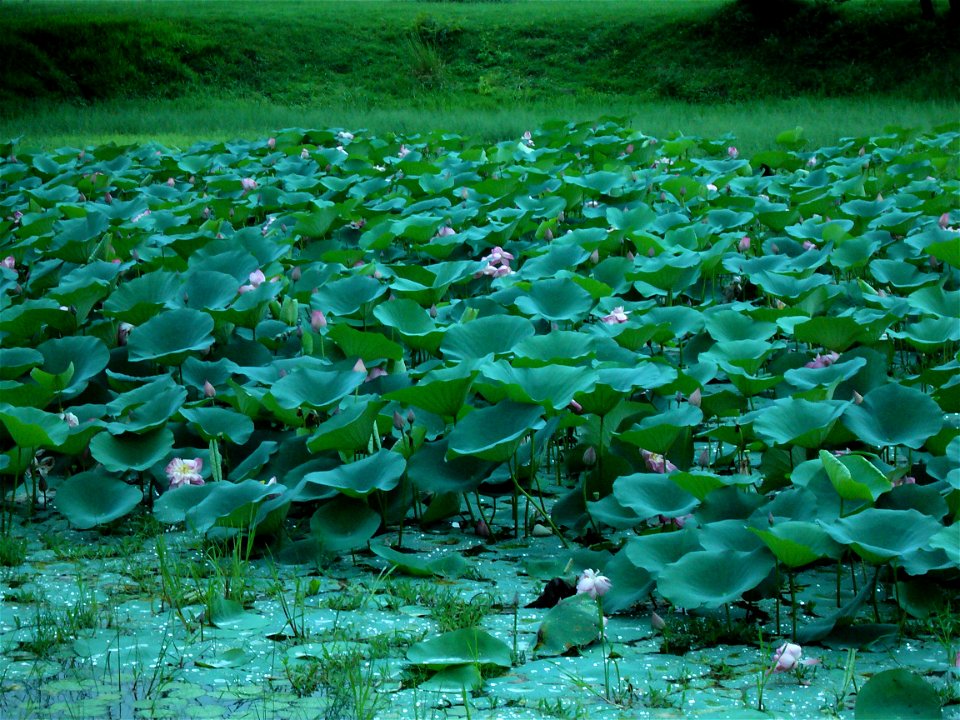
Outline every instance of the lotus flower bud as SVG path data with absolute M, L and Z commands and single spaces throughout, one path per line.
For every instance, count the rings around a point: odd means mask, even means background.
M 740 250 L 745 252 L 750 249 L 751 245 L 751 240 L 749 236 L 745 235 L 740 239 L 738 246 Z
M 276 146 L 276 140 L 274 137 L 270 137 L 267 141 L 267 145 L 269 149 L 273 150 Z
M 406 415 L 406 419 L 409 424 L 413 425 L 416 419 L 416 415 L 412 409 L 409 409 Z
M 134 328 L 133 324 L 122 322 L 118 325 L 117 336 L 118 345 L 123 346 L 127 344 L 127 340 L 130 333 Z
M 583 454 L 583 462 L 587 467 L 591 467 L 596 464 L 597 460 L 597 455 L 596 451 L 594 447 L 591 446 L 587 448 Z
M 653 612 L 651 616 L 651 627 L 655 630 L 661 631 L 666 628 L 666 624 L 663 618 L 657 613 Z
M 16 268 L 16 262 L 14 256 L 5 256 L 1 262 L 0 260 L 0 265 L 5 268 L 13 270 Z
M 314 331 L 318 331 L 327 326 L 327 321 L 323 312 L 319 310 L 315 310 L 311 312 L 310 321 L 311 326 Z
M 697 462 L 700 467 L 708 467 L 710 464 L 710 458 L 708 449 L 704 447 L 699 454 Z
M 864 399 L 862 395 L 854 389 L 852 397 L 854 404 L 858 405 L 862 404 Z
M 578 415 L 582 413 L 583 409 L 580 403 L 575 400 L 571 400 L 568 407 L 576 414 Z
M 400 431 L 404 429 L 405 425 L 404 418 L 396 409 L 393 413 L 392 418 L 394 428 Z
M 300 266 L 295 266 L 291 273 L 291 278 L 294 282 L 298 282 L 302 276 L 302 271 Z
M 948 226 L 950 221 L 950 217 L 948 212 L 944 212 L 938 219 L 938 224 L 941 229 L 946 229 Z
M 214 398 L 216 395 L 216 390 L 214 386 L 208 381 L 210 380 L 205 380 L 203 388 L 204 395 L 208 398 Z
M 113 200 L 113 198 L 110 192 L 106 192 L 104 196 L 104 202 L 107 204 L 112 204 Z
M 695 407 L 701 407 L 702 397 L 700 388 L 696 388 L 691 394 L 688 399 L 689 404 Z
M 598 249 L 594 249 L 590 255 L 590 261 L 594 264 L 599 263 L 600 258 Z
M 544 239 L 548 242 L 550 242 L 554 239 L 554 235 L 552 229 L 548 228 L 545 231 L 544 235 Z
M 166 184 L 167 186 L 172 188 L 175 187 L 175 179 L 172 177 L 168 177 Z
M 362 359 L 358 359 L 352 369 L 355 372 L 360 372 L 366 375 L 368 371 Z
M 485 539 L 491 537 L 491 532 L 487 524 L 484 520 L 481 519 L 476 522 L 475 527 L 475 532 L 477 536 Z
M 738 149 L 734 146 L 729 146 L 727 149 L 728 158 L 732 159 L 736 159 L 739 155 Z
M 301 151 L 300 155 L 301 159 L 305 159 L 303 160 L 309 159 L 310 155 L 308 149 L 304 147 Z
M 435 319 L 436 318 L 438 313 L 437 308 L 435 304 L 432 304 L 429 310 L 429 313 L 430 317 Z

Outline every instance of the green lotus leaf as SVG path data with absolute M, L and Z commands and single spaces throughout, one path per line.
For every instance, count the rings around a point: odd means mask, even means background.
M 56 449 L 65 442 L 69 433 L 69 428 L 65 420 L 53 413 L 48 413 L 32 407 L 17 407 L 1 403 L 0 408 L 0 421 L 4 426 L 16 445 L 20 448 L 45 448 Z
M 613 486 L 614 497 L 621 505 L 630 509 L 643 519 L 660 515 L 671 518 L 678 517 L 691 513 L 700 503 L 698 499 L 671 480 L 669 475 L 656 473 L 636 473 L 617 478 Z
M 838 458 L 826 451 L 820 450 L 819 456 L 830 481 L 840 497 L 846 500 L 862 500 L 875 502 L 879 496 L 891 489 L 892 485 L 885 475 L 864 457 L 857 455 L 845 455 Z
M 932 243 L 926 246 L 926 251 L 941 262 L 946 263 L 956 268 L 960 268 L 960 238 L 954 238 Z
M 471 455 L 447 458 L 449 438 L 443 438 L 436 441 L 423 444 L 410 458 L 407 469 L 409 479 L 420 491 L 438 493 L 455 493 L 468 492 L 476 489 L 484 479 L 488 477 L 495 467 L 495 463 L 485 461 Z
M 95 471 L 89 471 L 72 476 L 58 486 L 55 504 L 58 509 L 68 520 L 71 524 L 80 529 L 87 529 L 111 522 L 127 515 L 135 509 L 144 495 L 139 489 L 124 482 L 116 477 Z
M 735 340 L 719 342 L 706 351 L 700 354 L 700 362 L 709 361 L 717 363 L 726 363 L 739 368 L 752 375 L 756 374 L 769 356 L 782 347 L 782 343 L 770 343 L 764 340 Z
M 799 341 L 821 346 L 831 351 L 842 352 L 859 342 L 870 336 L 868 329 L 851 316 L 818 316 L 794 325 L 794 337 Z
M 650 534 L 629 538 L 622 552 L 634 566 L 656 577 L 666 568 L 688 554 L 703 549 L 699 540 L 699 532 L 690 527 L 678 531 Z
M 793 398 L 780 398 L 758 412 L 753 424 L 754 432 L 769 444 L 792 444 L 807 448 L 819 448 L 848 404 L 840 401 L 826 401 L 816 402 Z
M 451 665 L 443 668 L 421 683 L 418 687 L 425 690 L 458 695 L 467 692 L 479 691 L 482 687 L 483 681 L 479 666 L 473 662 L 469 664 Z
M 215 526 L 230 528 L 248 529 L 256 526 L 261 519 L 260 504 L 272 496 L 284 493 L 285 485 L 270 485 L 254 480 L 246 480 L 239 483 L 224 481 L 206 484 L 209 489 L 202 499 L 185 512 L 185 521 L 188 527 L 199 533 L 205 533 Z M 189 489 L 185 486 L 169 491 L 164 495 L 172 495 Z
M 718 309 L 711 312 L 704 312 L 705 329 L 717 342 L 730 342 L 747 340 L 764 341 L 776 334 L 777 328 L 776 323 L 756 320 L 747 314 L 728 309 Z
M 115 419 L 106 425 L 109 432 L 116 435 L 126 432 L 142 432 L 156 429 L 166 424 L 173 415 L 179 411 L 187 397 L 186 389 L 179 385 L 168 375 L 163 375 L 158 379 L 121 394 L 105 406 L 107 414 Z
M 153 318 L 166 306 L 174 301 L 181 289 L 181 282 L 177 274 L 172 272 L 153 271 L 121 284 L 102 305 L 104 314 L 135 326 L 139 326 Z
M 868 365 L 865 357 L 855 357 L 848 360 L 837 362 L 823 368 L 809 368 L 805 367 L 788 370 L 784 373 L 783 379 L 791 385 L 801 390 L 808 390 L 819 387 L 827 387 L 839 381 L 847 381 L 854 377 L 862 369 Z
M 76 325 L 76 319 L 72 313 L 61 309 L 60 304 L 53 300 L 44 298 L 32 300 L 26 300 L 18 304 L 4 307 L 0 317 L 0 332 L 8 334 L 4 341 L 7 346 L 33 337 L 40 328 L 46 327 L 66 333 L 72 332 Z
M 596 353 L 599 342 L 597 338 L 586 337 L 579 332 L 555 330 L 547 334 L 531 336 L 520 342 L 514 349 L 515 358 L 529 361 L 529 365 L 577 365 L 584 359 Z M 514 365 L 519 366 L 515 359 Z
M 380 527 L 381 517 L 364 502 L 344 496 L 340 496 L 321 506 L 310 519 L 311 534 L 320 544 L 323 550 L 333 553 L 363 548 Z
M 173 434 L 169 428 L 161 428 L 141 434 L 127 433 L 116 436 L 106 433 L 99 433 L 90 442 L 90 451 L 94 459 L 111 472 L 120 473 L 146 470 L 166 458 L 173 447 L 174 441 Z
M 940 697 L 937 689 L 916 672 L 903 668 L 894 668 L 882 671 L 871 677 L 859 690 L 856 697 L 855 711 L 855 720 L 883 720 L 894 717 L 903 720 L 939 720 L 943 716 Z
M 889 336 L 906 340 L 911 345 L 921 351 L 927 353 L 940 352 L 946 342 L 957 342 L 960 338 L 960 326 L 957 322 L 955 317 L 929 317 L 910 323 L 901 331 L 890 331 Z
M 227 308 L 237 297 L 237 289 L 240 285 L 234 277 L 224 272 L 209 270 L 194 270 L 187 276 L 178 299 L 181 301 L 181 306 L 210 311 L 222 310 Z
M 520 404 L 510 401 L 503 401 L 491 407 L 475 410 L 459 421 L 449 436 L 448 458 L 463 455 L 470 455 L 486 460 L 503 462 L 511 457 L 523 438 L 531 432 L 543 427 L 544 423 L 542 417 L 543 409 L 537 405 Z
M 697 253 L 688 251 L 678 255 L 663 255 L 646 259 L 636 267 L 632 276 L 635 278 L 634 287 L 640 292 L 646 295 L 655 295 L 678 294 L 688 289 L 700 276 L 702 270 L 700 257 Z
M 482 371 L 484 380 L 493 381 L 497 394 L 503 393 L 510 399 L 519 403 L 532 403 L 541 405 L 548 411 L 558 411 L 567 407 L 576 394 L 591 392 L 597 378 L 595 371 L 582 368 L 559 365 L 515 368 L 503 360 L 485 366 Z M 488 400 L 494 401 L 501 398 L 490 397 L 484 390 L 486 383 L 479 379 L 476 384 L 479 391 L 484 393 Z
M 443 337 L 444 330 L 438 327 L 427 311 L 414 301 L 408 299 L 400 298 L 394 301 L 378 304 L 374 310 L 374 317 L 386 326 L 393 329 L 413 348 L 425 350 L 432 353 L 438 349 Z
M 321 370 L 310 368 L 303 368 L 288 374 L 274 383 L 268 394 L 281 409 L 293 410 L 303 407 L 325 409 L 337 403 L 363 383 L 366 378 L 366 373 L 353 371 Z
M 39 345 L 36 349 L 44 356 L 43 371 L 50 373 L 62 373 L 72 366 L 73 370 L 64 388 L 59 390 L 60 397 L 64 399 L 75 397 L 85 390 L 90 380 L 96 376 L 106 368 L 110 359 L 109 351 L 106 346 L 98 337 L 86 336 L 70 336 L 53 339 Z
M 236 445 L 241 445 L 245 444 L 254 431 L 253 421 L 246 415 L 227 408 L 213 407 L 194 407 L 192 408 L 181 408 L 180 414 L 204 440 L 225 439 Z
M 934 519 L 916 510 L 895 510 L 868 508 L 852 516 L 839 519 L 824 525 L 824 529 L 837 542 L 848 546 L 870 563 L 885 563 L 895 558 L 924 547 L 942 526 Z
M 403 347 L 399 344 L 390 340 L 382 334 L 372 331 L 360 331 L 340 323 L 329 328 L 328 335 L 341 349 L 345 356 L 349 358 L 360 358 L 368 362 L 375 362 L 386 359 L 393 360 L 399 360 L 403 358 Z
M 534 327 L 527 318 L 504 315 L 496 315 L 476 319 L 467 323 L 451 326 L 447 331 L 439 348 L 445 357 L 455 360 L 479 359 L 491 354 L 511 354 L 516 345 L 525 338 L 534 335 Z
M 528 316 L 539 317 L 551 322 L 580 322 L 593 307 L 594 301 L 590 294 L 569 278 L 554 278 L 556 279 L 541 280 L 533 284 L 528 294 L 522 295 L 515 300 L 515 304 L 520 311 Z
M 613 613 L 625 610 L 638 603 L 647 599 L 655 583 L 653 576 L 648 572 L 637 567 L 623 552 L 619 552 L 608 562 L 603 567 L 603 574 L 609 578 L 612 584 L 611 588 L 603 598 L 603 607 L 605 612 Z
M 703 421 L 703 412 L 698 408 L 687 403 L 677 408 L 646 417 L 630 429 L 621 433 L 620 438 L 626 442 L 648 451 L 662 454 L 668 451 L 685 428 L 695 427 Z
M 478 628 L 468 628 L 444 633 L 415 644 L 407 650 L 407 660 L 412 663 L 434 669 L 441 669 L 449 666 L 466 664 L 491 665 L 507 668 L 511 667 L 511 649 L 507 644 Z
M 373 278 L 362 275 L 356 275 L 333 281 L 319 288 L 311 300 L 311 307 L 322 311 L 327 315 L 332 315 L 343 317 L 353 314 L 363 306 L 371 302 L 385 293 L 388 288 Z
M 477 372 L 472 370 L 465 375 L 458 377 L 434 379 L 429 375 L 414 385 L 384 394 L 384 399 L 397 401 L 405 405 L 412 405 L 445 418 L 454 418 L 458 416 L 463 407 Z
M 12 380 L 20 377 L 34 367 L 41 365 L 44 361 L 44 356 L 35 349 L 26 347 L 13 347 L 11 348 L 0 348 L 0 380 Z
M 773 557 L 766 551 L 744 552 L 726 550 L 696 551 L 687 554 L 661 572 L 658 578 L 658 590 L 667 600 L 688 610 L 702 607 L 715 608 L 739 599 L 746 592 L 754 588 L 763 581 L 774 567 Z
M 920 272 L 918 268 L 908 262 L 891 259 L 873 259 L 869 265 L 869 269 L 874 279 L 882 285 L 887 285 L 906 290 L 913 289 L 937 282 L 940 276 L 937 274 Z
M 383 405 L 383 401 L 366 400 L 348 405 L 345 409 L 320 424 L 315 433 L 307 440 L 307 447 L 313 454 L 328 450 L 336 450 L 350 455 L 366 447 L 374 432 L 374 424 Z
M 331 470 L 312 472 L 305 475 L 300 484 L 309 483 L 324 486 L 337 490 L 350 497 L 357 498 L 363 497 L 375 491 L 388 491 L 397 487 L 406 467 L 406 460 L 398 453 L 382 449 L 375 453 L 355 462 L 341 465 Z
M 447 551 L 440 556 L 431 558 L 400 552 L 384 545 L 375 544 L 370 548 L 373 553 L 387 561 L 401 572 L 417 577 L 429 577 L 438 576 L 448 578 L 458 577 L 468 570 L 468 565 L 461 555 L 455 552 Z
M 775 524 L 768 530 L 751 527 L 747 529 L 762 539 L 778 561 L 791 568 L 798 568 L 826 557 L 838 558 L 842 549 L 840 545 L 833 541 L 822 527 L 812 522 L 796 521 L 789 521 Z
M 130 334 L 128 342 L 129 357 L 133 361 L 151 361 L 168 365 L 178 365 L 191 353 L 208 349 L 213 343 L 212 332 L 214 328 L 214 322 L 211 316 L 203 312 L 187 308 L 181 308 L 162 312 L 134 329 Z
M 577 647 L 585 646 L 597 640 L 601 629 L 596 601 L 584 593 L 564 599 L 546 613 L 537 634 L 537 640 L 534 650 L 540 655 L 558 655 Z
M 862 404 L 848 406 L 842 417 L 843 424 L 863 442 L 877 448 L 901 445 L 916 449 L 920 448 L 927 439 L 939 432 L 944 423 L 943 412 L 930 396 L 915 388 L 892 382 L 865 393 Z

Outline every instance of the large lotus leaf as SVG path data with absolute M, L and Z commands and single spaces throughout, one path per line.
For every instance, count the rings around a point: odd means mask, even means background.
M 766 551 L 744 552 L 722 550 L 718 551 L 698 551 L 687 554 L 661 572 L 658 579 L 658 592 L 671 602 L 680 607 L 691 609 L 702 607 L 715 608 L 739 599 L 746 592 L 760 584 L 774 567 L 774 558 Z
M 919 350 L 926 353 L 938 353 L 942 351 L 944 343 L 960 341 L 960 326 L 955 317 L 928 317 L 915 322 L 910 323 L 901 331 L 890 331 L 890 337 L 906 339 L 909 343 Z
M 843 416 L 842 423 L 862 441 L 876 448 L 900 445 L 916 449 L 920 448 L 927 439 L 939 432 L 943 424 L 943 412 L 934 400 L 920 390 L 895 383 L 890 383 L 872 390 L 864 395 L 862 404 L 849 406 Z
M 50 291 L 49 296 L 63 305 L 76 307 L 79 313 L 84 315 L 99 301 L 109 294 L 111 284 L 121 270 L 121 265 L 100 260 L 78 267 L 62 276 L 57 287 Z
M 159 379 L 123 393 L 106 405 L 107 414 L 116 420 L 107 424 L 107 429 L 113 434 L 120 434 L 124 432 L 141 432 L 155 429 L 165 425 L 172 416 L 182 407 L 187 395 L 186 389 L 179 385 L 168 375 L 163 375 Z
M 693 405 L 685 404 L 677 408 L 646 417 L 627 431 L 620 434 L 621 439 L 643 449 L 657 453 L 666 453 L 684 429 L 699 425 L 703 419 L 703 412 Z
M 934 519 L 916 510 L 894 510 L 869 508 L 850 517 L 838 519 L 824 526 L 828 534 L 837 542 L 849 546 L 869 563 L 884 563 L 913 551 L 924 547 L 942 526 Z
M 530 320 L 525 318 L 505 315 L 494 315 L 473 320 L 464 324 L 451 326 L 447 331 L 440 346 L 443 355 L 454 360 L 465 360 L 482 358 L 490 354 L 502 354 L 511 353 L 516 345 L 524 339 L 534 334 L 534 328 Z
M 185 521 L 187 512 L 197 505 L 215 488 L 215 482 L 202 485 L 186 485 L 164 492 L 154 503 L 152 516 L 161 523 L 172 524 Z
M 407 660 L 414 664 L 426 666 L 433 669 L 440 669 L 450 666 L 470 663 L 478 665 L 494 665 L 508 669 L 512 664 L 510 646 L 480 628 L 468 628 L 444 633 L 415 644 L 407 651 Z
M 367 446 L 374 432 L 374 424 L 383 405 L 383 401 L 364 400 L 350 405 L 319 425 L 316 431 L 307 442 L 308 449 L 315 454 L 327 450 L 337 450 L 346 454 L 351 454 Z
M 136 508 L 143 496 L 140 490 L 115 477 L 95 471 L 87 471 L 73 476 L 58 486 L 55 504 L 71 524 L 80 529 L 86 529 L 107 523 L 125 516 Z
M 736 478 L 729 476 L 720 476 L 712 473 L 700 471 L 692 472 L 677 471 L 670 474 L 670 480 L 702 502 L 712 491 L 731 483 Z
M 162 364 L 175 365 L 179 364 L 191 353 L 208 349 L 213 343 L 212 332 L 214 328 L 214 322 L 211 316 L 204 312 L 187 308 L 164 311 L 134 329 L 130 334 L 128 342 L 129 357 L 133 361 L 154 361 Z
M 64 419 L 53 413 L 48 413 L 32 407 L 16 407 L 2 403 L 0 407 L 0 421 L 4 426 L 16 445 L 20 448 L 45 448 L 56 449 L 65 442 L 69 433 L 69 428 Z
M 939 720 L 943 716 L 940 697 L 937 689 L 916 672 L 903 668 L 893 668 L 878 673 L 870 678 L 859 690 L 856 697 L 855 712 L 855 720 L 885 720 L 889 718 L 897 718 L 901 720 Z
M 335 489 L 348 496 L 356 498 L 363 497 L 375 491 L 388 491 L 397 487 L 406 467 L 406 460 L 398 453 L 382 449 L 377 452 L 356 462 L 341 465 L 331 470 L 308 473 L 303 478 L 303 482 L 320 485 Z
M 768 530 L 753 527 L 747 528 L 762 539 L 778 561 L 792 568 L 798 568 L 825 557 L 839 557 L 842 549 L 826 532 L 822 527 L 812 522 L 796 521 L 788 521 L 775 524 Z
M 44 362 L 44 356 L 34 348 L 20 347 L 0 348 L 0 380 L 12 380 L 18 378 L 31 369 L 40 365 Z
M 442 341 L 444 330 L 438 327 L 427 311 L 414 301 L 407 299 L 402 298 L 379 304 L 374 310 L 374 315 L 384 326 L 394 330 L 413 348 L 426 350 L 432 353 L 436 351 Z
M 493 406 L 474 411 L 458 422 L 449 436 L 448 456 L 471 455 L 484 460 L 504 462 L 511 457 L 522 439 L 530 433 L 539 429 L 545 424 L 542 418 L 543 409 L 538 405 L 530 405 L 504 401 Z
M 795 368 L 784 372 L 784 380 L 801 391 L 808 390 L 818 387 L 826 387 L 838 382 L 846 381 L 856 376 L 859 371 L 867 365 L 867 360 L 863 357 L 855 357 L 848 360 L 834 363 L 824 368 Z
M 188 306 L 195 309 L 212 310 L 222 310 L 226 308 L 236 299 L 238 283 L 233 276 L 226 273 L 209 270 L 194 270 L 187 277 L 179 297 L 183 306 Z
M 86 335 L 79 335 L 53 339 L 39 345 L 37 349 L 43 356 L 44 360 L 42 369 L 49 373 L 62 373 L 72 366 L 73 371 L 67 384 L 59 393 L 60 397 L 67 399 L 80 394 L 87 386 L 90 379 L 94 377 L 106 368 L 110 359 L 109 351 L 104 343 L 97 337 Z
M 805 295 L 818 288 L 833 283 L 832 277 L 823 274 L 817 273 L 805 278 L 798 278 L 790 275 L 762 270 L 749 275 L 750 282 L 762 288 L 766 293 L 780 298 L 795 299 Z
M 365 547 L 370 538 L 375 534 L 380 525 L 380 516 L 363 501 L 341 496 L 321 506 L 310 519 L 310 526 L 313 537 L 317 539 L 323 550 L 333 553 L 361 548 Z
M 429 691 L 452 694 L 459 697 L 464 693 L 471 693 L 482 688 L 483 680 L 479 666 L 474 663 L 458 665 L 450 665 L 445 667 L 420 684 L 419 688 Z
M 613 613 L 628 609 L 636 603 L 647 599 L 654 586 L 654 579 L 650 573 L 637 567 L 623 552 L 619 552 L 613 559 L 605 564 L 603 568 L 603 574 L 609 578 L 612 584 L 611 588 L 603 598 L 603 607 L 606 612 Z
M 253 421 L 246 415 L 227 408 L 213 407 L 181 408 L 180 413 L 193 429 L 198 432 L 207 441 L 214 439 L 226 439 L 236 445 L 244 445 L 252 434 L 254 429 Z
M 199 533 L 205 533 L 216 525 L 231 528 L 249 528 L 255 525 L 259 516 L 259 504 L 266 499 L 285 491 L 285 485 L 270 485 L 254 480 L 246 480 L 239 483 L 224 481 L 208 484 L 211 488 L 200 501 L 185 513 L 187 526 Z M 186 486 L 168 492 L 167 494 L 180 493 L 187 489 Z
M 181 284 L 179 276 L 172 272 L 153 271 L 128 281 L 121 283 L 118 287 L 103 304 L 103 314 L 138 326 L 154 317 L 163 308 L 174 301 L 180 290 Z
M 320 287 L 311 300 L 311 308 L 322 310 L 325 314 L 343 317 L 353 314 L 364 305 L 379 297 L 386 292 L 387 287 L 371 277 L 360 275 L 356 275 L 334 281 Z
M 255 450 L 251 452 L 240 462 L 231 469 L 229 475 L 229 479 L 233 482 L 239 482 L 252 477 L 257 474 L 276 452 L 279 446 L 278 442 L 271 440 L 260 442 Z
M 885 475 L 865 458 L 858 455 L 845 455 L 838 458 L 826 451 L 820 450 L 819 457 L 830 480 L 840 497 L 846 500 L 862 500 L 875 502 L 879 496 L 891 489 L 892 485 Z
M 642 293 L 652 295 L 678 294 L 689 288 L 701 275 L 701 260 L 698 254 L 693 252 L 685 252 L 678 255 L 663 255 L 652 258 L 647 258 L 639 262 L 633 274 L 635 288 Z
M 815 402 L 794 398 L 781 398 L 759 411 L 753 425 L 755 433 L 770 444 L 792 444 L 807 448 L 819 448 L 837 420 L 843 413 L 848 404 L 840 401 L 827 401 Z
M 656 577 L 667 567 L 671 565 L 689 553 L 703 549 L 699 540 L 699 532 L 688 526 L 681 530 L 644 535 L 628 539 L 622 552 L 632 564 Z
M 700 362 L 709 361 L 717 363 L 727 363 L 743 370 L 752 375 L 756 375 L 765 361 L 767 357 L 782 347 L 782 343 L 771 343 L 764 340 L 735 340 L 719 342 L 706 351 L 700 354 Z
M 799 341 L 821 346 L 831 351 L 842 352 L 869 335 L 869 330 L 851 316 L 818 316 L 794 325 L 794 337 Z
M 939 278 L 938 274 L 920 272 L 914 265 L 900 260 L 888 259 L 873 259 L 870 264 L 869 269 L 874 278 L 881 284 L 906 289 L 911 289 L 936 282 Z
M 327 408 L 337 403 L 366 380 L 366 373 L 353 371 L 321 370 L 310 368 L 302 368 L 286 375 L 273 384 L 269 394 L 279 407 L 290 411 L 304 406 L 312 408 Z
M 540 655 L 558 655 L 577 647 L 585 646 L 597 640 L 601 631 L 599 613 L 596 601 L 587 594 L 578 594 L 561 601 L 546 613 L 538 631 L 535 652 Z
M 347 358 L 360 358 L 368 362 L 374 362 L 386 359 L 393 360 L 399 360 L 403 358 L 403 347 L 377 332 L 356 330 L 342 323 L 329 327 L 328 335 L 340 348 Z
M 744 340 L 750 340 L 765 341 L 777 333 L 777 327 L 775 323 L 754 319 L 750 315 L 730 309 L 720 309 L 704 314 L 705 329 L 717 342 L 730 342 Z
M 701 503 L 698 499 L 672 481 L 668 475 L 655 473 L 636 473 L 617 478 L 613 486 L 613 494 L 620 504 L 632 510 L 642 519 L 662 515 L 670 518 L 679 517 L 690 513 Z
M 589 369 L 559 365 L 515 368 L 503 360 L 485 366 L 482 371 L 483 377 L 494 382 L 495 395 L 505 394 L 508 398 L 520 403 L 533 403 L 541 405 L 548 411 L 558 411 L 568 406 L 575 395 L 579 393 L 590 393 L 597 379 L 596 373 Z M 485 382 L 477 380 L 478 389 L 491 401 L 499 398 L 491 397 L 484 389 Z
M 960 268 L 960 238 L 955 237 L 947 240 L 932 243 L 926 247 L 926 251 L 935 258 L 956 268 Z
M 375 544 L 370 548 L 373 553 L 387 561 L 400 572 L 416 577 L 431 577 L 436 576 L 448 578 L 454 578 L 463 575 L 469 567 L 467 561 L 458 553 L 448 550 L 437 556 L 432 557 L 420 554 L 413 554 L 401 552 L 385 545 Z
M 384 398 L 423 409 L 444 418 L 455 418 L 463 408 L 470 388 L 477 373 L 473 371 L 465 376 L 446 379 L 431 379 L 429 376 L 414 385 L 387 393 Z
M 94 459 L 101 463 L 107 470 L 118 473 L 146 470 L 167 457 L 174 444 L 173 434 L 169 428 L 161 428 L 141 434 L 127 433 L 117 436 L 101 432 L 90 440 L 90 451 Z
M 443 438 L 431 443 L 424 443 L 410 458 L 407 469 L 409 479 L 420 491 L 438 493 L 453 493 L 468 492 L 477 488 L 483 480 L 489 476 L 497 464 L 468 455 L 446 459 L 448 448 L 448 438 Z
M 592 296 L 569 278 L 554 278 L 556 279 L 541 280 L 533 284 L 528 294 L 522 295 L 515 300 L 515 304 L 520 311 L 529 316 L 539 317 L 552 322 L 571 321 L 576 322 L 581 320 L 590 310 L 594 302 Z

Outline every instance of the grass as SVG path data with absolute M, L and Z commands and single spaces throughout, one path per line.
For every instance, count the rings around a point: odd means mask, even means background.
M 502 2 L 430 2 L 419 0 L 319 0 L 235 1 L 34 0 L 0 5 L 5 32 L 0 44 L 0 138 L 23 136 L 26 143 L 47 148 L 152 139 L 181 148 L 197 140 L 264 136 L 282 127 L 334 127 L 411 134 L 439 128 L 492 141 L 513 137 L 550 119 L 579 120 L 607 115 L 630 118 L 634 127 L 660 137 L 675 131 L 710 136 L 733 132 L 743 150 L 767 148 L 778 131 L 801 124 L 813 144 L 828 145 L 841 136 L 878 134 L 889 123 L 928 128 L 960 117 L 960 54 L 949 22 L 921 20 L 916 0 L 787 3 L 787 16 L 776 21 L 751 15 L 733 0 L 506 0 Z

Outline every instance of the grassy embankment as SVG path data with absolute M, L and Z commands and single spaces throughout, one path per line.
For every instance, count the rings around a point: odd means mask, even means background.
M 887 123 L 924 127 L 960 119 L 960 51 L 955 42 L 955 26 L 922 20 L 915 0 L 800 3 L 790 17 L 775 24 L 748 16 L 731 0 L 518 0 L 503 2 L 426 2 L 410 0 L 147 1 L 119 0 L 34 0 L 0 5 L 0 137 L 23 135 L 25 143 L 49 146 L 153 138 L 181 147 L 194 140 L 263 135 L 278 127 L 343 127 L 408 133 L 439 128 L 494 139 L 513 136 L 550 118 L 581 119 L 608 114 L 629 117 L 635 126 L 657 136 L 676 131 L 714 136 L 732 131 L 746 150 L 768 145 L 777 131 L 802 124 L 813 143 L 828 144 L 840 136 L 879 133 Z

